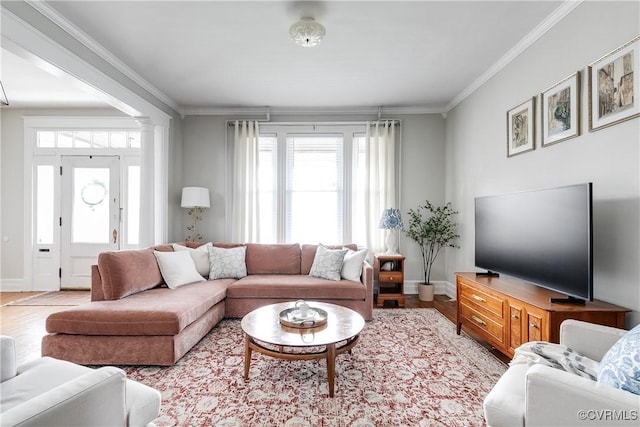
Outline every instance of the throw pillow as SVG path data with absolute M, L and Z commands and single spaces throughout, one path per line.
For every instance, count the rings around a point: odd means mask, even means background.
M 195 264 L 197 270 L 199 274 L 205 277 L 209 274 L 210 268 L 208 253 L 208 248 L 212 246 L 211 242 L 205 243 L 207 244 L 202 245 L 197 248 L 192 248 L 181 245 L 176 243 L 172 244 L 174 251 L 185 251 L 189 253 L 193 260 Z
M 368 250 L 364 249 L 356 251 L 349 249 L 345 255 L 341 273 L 342 278 L 352 281 L 360 281 L 362 273 L 363 263 L 367 255 Z
M 223 248 L 211 246 L 208 251 L 210 266 L 209 279 L 212 280 L 222 278 L 241 278 L 246 276 L 247 272 L 245 260 L 246 256 L 246 246 L 242 246 L 233 248 Z
M 600 363 L 597 381 L 604 384 L 636 394 L 640 395 L 640 324 L 621 337 L 609 350 L 604 356 Z
M 164 252 L 154 251 L 163 279 L 169 288 L 174 289 L 187 284 L 204 281 L 206 280 L 200 275 L 196 269 L 195 264 L 188 252 Z
M 315 277 L 338 281 L 341 279 L 341 272 L 345 255 L 349 249 L 329 249 L 323 245 L 319 245 L 316 252 L 315 256 L 309 275 Z

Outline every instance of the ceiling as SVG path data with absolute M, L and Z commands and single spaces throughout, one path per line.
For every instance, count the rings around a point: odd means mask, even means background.
M 553 14 L 563 1 L 331 1 L 327 2 L 233 1 L 50 1 L 47 8 L 94 40 L 124 65 L 125 70 L 165 97 L 170 105 L 182 112 L 191 110 L 258 107 L 305 108 L 409 107 L 445 112 L 463 94 Z M 76 84 L 54 77 L 2 49 L 2 82 L 12 105 L 95 106 L 105 105 Z M 297 46 L 288 36 L 288 27 L 302 16 L 312 16 L 326 27 L 327 36 L 320 46 L 309 48 Z

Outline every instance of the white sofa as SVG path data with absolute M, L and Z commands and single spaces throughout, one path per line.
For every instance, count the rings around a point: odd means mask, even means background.
M 0 426 L 84 426 L 153 426 L 152 422 L 159 415 L 161 395 L 157 390 L 126 378 L 124 371 L 114 367 L 105 367 L 95 370 L 69 362 L 45 357 L 16 366 L 16 351 L 14 338 L 0 335 Z
M 640 426 L 640 396 L 624 390 L 617 389 L 571 373 L 546 366 L 538 365 L 517 364 L 509 367 L 485 399 L 483 405 L 487 426 L 494 427 L 538 426 Z M 587 357 L 600 362 L 605 354 L 627 331 L 575 320 L 566 320 L 561 324 L 560 343 Z

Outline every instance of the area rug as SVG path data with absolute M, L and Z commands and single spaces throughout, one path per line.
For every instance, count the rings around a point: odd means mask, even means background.
M 17 300 L 5 305 L 14 306 L 76 306 L 90 301 L 90 291 L 51 291 Z
M 368 322 L 361 334 L 361 340 L 351 352 L 338 356 L 336 363 L 335 398 L 328 398 L 326 361 L 285 361 L 254 353 L 247 382 L 243 378 L 243 338 L 239 320 L 223 320 L 173 367 L 123 367 L 129 377 L 158 389 L 162 394 L 161 416 L 155 421 L 158 426 L 282 426 L 291 427 L 314 426 L 483 426 L 482 401 L 507 367 L 466 334 L 456 335 L 455 325 L 434 309 L 374 309 L 374 321 Z

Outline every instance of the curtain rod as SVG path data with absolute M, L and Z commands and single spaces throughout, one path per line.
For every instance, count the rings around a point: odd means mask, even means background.
M 401 126 L 401 119 L 384 119 L 364 121 L 333 121 L 323 122 L 319 121 L 309 122 L 273 122 L 266 120 L 262 120 L 258 119 L 257 121 L 263 124 L 279 126 L 343 126 L 364 125 L 368 122 L 384 121 L 388 121 L 393 122 L 394 126 Z M 239 119 L 237 120 L 226 120 L 227 126 L 232 127 L 237 122 L 248 121 L 245 119 Z

